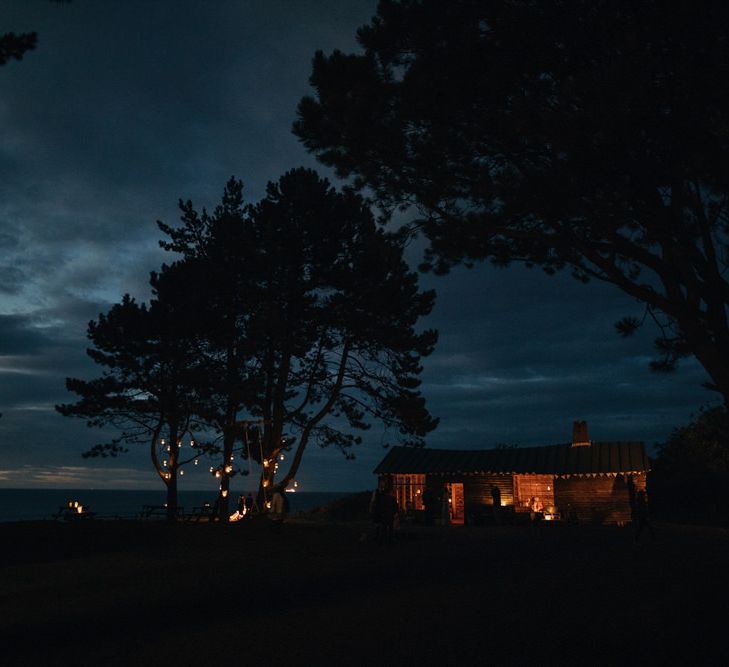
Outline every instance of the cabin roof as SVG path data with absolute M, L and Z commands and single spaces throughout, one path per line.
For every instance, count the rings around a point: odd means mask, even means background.
M 470 474 L 487 473 L 571 475 L 575 474 L 640 472 L 649 470 L 649 461 L 642 442 L 594 442 L 587 446 L 573 446 L 569 444 L 535 447 L 476 450 L 449 450 L 394 446 L 375 469 L 374 474 Z

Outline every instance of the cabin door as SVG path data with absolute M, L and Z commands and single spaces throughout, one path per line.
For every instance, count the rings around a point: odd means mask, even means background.
M 451 522 L 454 524 L 463 524 L 465 516 L 464 503 L 464 491 L 462 483 L 452 483 L 450 486 L 451 510 Z

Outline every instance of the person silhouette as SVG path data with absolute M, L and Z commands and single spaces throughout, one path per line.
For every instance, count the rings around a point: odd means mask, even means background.
M 634 516 L 635 526 L 635 541 L 638 542 L 644 529 L 647 528 L 653 541 L 655 538 L 655 534 L 649 516 L 649 512 L 647 500 L 647 495 L 645 490 L 639 490 L 636 496 Z

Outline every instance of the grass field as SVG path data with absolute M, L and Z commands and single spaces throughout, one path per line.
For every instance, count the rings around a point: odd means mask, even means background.
M 381 547 L 363 538 L 370 526 L 362 523 L 289 523 L 277 534 L 264 521 L 237 525 L 177 525 L 101 522 L 73 525 L 49 523 L 0 524 L 3 552 L 0 561 L 0 612 L 3 640 L 0 644 L 0 665 L 274 665 L 637 664 L 728 664 L 729 530 L 658 524 L 654 543 L 647 535 L 636 545 L 629 529 L 556 525 L 407 529 L 392 546 Z

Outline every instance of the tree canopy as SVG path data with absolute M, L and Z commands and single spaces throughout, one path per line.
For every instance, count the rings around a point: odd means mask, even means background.
M 92 455 L 120 454 L 125 442 L 149 441 L 154 465 L 168 487 L 170 507 L 176 506 L 176 476 L 181 464 L 182 436 L 196 430 L 204 435 L 191 457 L 222 454 L 222 460 L 211 470 L 220 481 L 219 509 L 227 517 L 229 480 L 242 469 L 233 455 L 256 460 L 262 467 L 260 490 L 264 501 L 274 485 L 283 488 L 294 479 L 309 443 L 335 447 L 352 459 L 351 448 L 363 439 L 357 434 L 379 421 L 388 432 L 387 440 L 418 446 L 436 425 L 419 390 L 420 359 L 430 354 L 438 336 L 431 330 L 418 331 L 418 320 L 432 309 L 434 292 L 419 290 L 417 277 L 403 260 L 403 237 L 381 229 L 362 198 L 351 191 L 339 192 L 313 170 L 294 169 L 268 185 L 265 197 L 255 205 L 244 203 L 242 182 L 229 179 L 221 203 L 210 213 L 181 200 L 181 226 L 157 223 L 167 238 L 160 244 L 178 258 L 151 275 L 153 298 L 148 308 L 128 297 L 89 325 L 90 356 L 105 372 L 92 382 L 69 378 L 67 388 L 81 397 L 77 403 L 57 407 L 62 414 L 85 418 L 91 426 L 112 426 L 122 430 L 120 438 L 92 449 Z M 169 461 L 160 466 L 158 450 L 162 428 L 167 428 Z M 293 451 L 280 480 L 275 479 L 284 451 Z M 253 434 L 256 440 L 253 447 L 246 437 Z
M 423 266 L 445 273 L 452 265 L 487 259 L 501 265 L 520 261 L 552 273 L 567 267 L 578 280 L 599 279 L 613 284 L 642 303 L 663 328 L 656 370 L 671 370 L 682 355 L 694 354 L 729 405 L 729 347 L 727 262 L 729 173 L 725 165 L 729 141 L 729 29 L 729 6 L 722 2 L 684 3 L 586 1 L 566 2 L 439 0 L 380 0 L 377 15 L 357 32 L 363 54 L 315 54 L 311 82 L 315 95 L 301 99 L 294 131 L 313 154 L 358 188 L 366 188 L 386 213 L 398 207 L 415 207 L 421 215 L 414 225 L 431 240 Z M 619 322 L 619 332 L 628 335 L 641 323 L 632 317 Z
M 674 429 L 666 442 L 657 446 L 656 470 L 677 473 L 689 471 L 700 473 L 714 472 L 729 473 L 729 415 L 724 407 L 715 407 L 701 412 L 690 424 Z
M 261 421 L 261 446 L 249 452 L 264 465 L 263 486 L 273 486 L 276 462 L 283 450 L 295 449 L 280 486 L 292 480 L 312 439 L 322 446 L 334 446 L 351 456 L 350 447 L 362 440 L 355 432 L 369 427 L 373 419 L 384 423 L 398 440 L 417 445 L 438 422 L 429 415 L 418 389 L 421 357 L 431 353 L 437 335 L 432 331 L 416 332 L 417 320 L 431 310 L 434 293 L 418 291 L 417 278 L 403 261 L 401 237 L 381 231 L 361 197 L 349 191 L 339 192 L 312 170 L 295 169 L 268 185 L 265 197 L 255 205 L 243 206 L 241 182 L 229 180 L 221 204 L 212 214 L 196 211 L 190 202 L 182 203 L 182 227 L 159 226 L 171 239 L 162 246 L 183 255 L 177 266 L 196 267 L 196 274 L 206 277 L 186 292 L 200 305 L 197 313 L 205 322 L 208 350 L 226 358 L 220 377 L 232 369 L 233 377 L 223 393 L 234 390 L 240 398 L 228 407 L 228 424 L 233 438 L 237 421 Z M 231 471 L 232 440 L 224 451 L 223 480 Z M 213 340 L 209 334 L 227 330 L 229 335 Z

